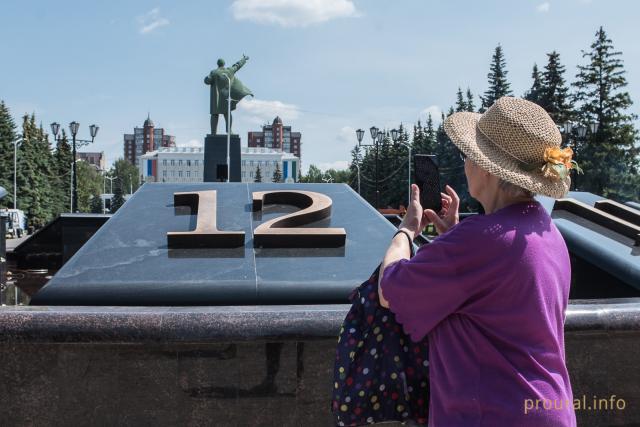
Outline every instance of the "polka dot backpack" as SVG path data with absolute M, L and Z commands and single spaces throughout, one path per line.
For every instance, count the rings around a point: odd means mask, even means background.
M 368 280 L 355 289 L 348 299 L 353 303 L 344 321 L 339 335 L 334 368 L 334 382 L 332 392 L 332 409 L 336 426 L 355 426 L 388 421 L 411 421 L 415 424 L 426 425 L 429 397 L 428 358 L 427 337 L 417 343 L 413 343 L 397 321 L 393 313 L 379 304 L 378 291 L 379 266 Z

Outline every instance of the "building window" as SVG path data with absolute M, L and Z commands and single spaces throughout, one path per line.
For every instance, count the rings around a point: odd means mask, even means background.
M 197 160 L 198 159 L 194 160 L 194 166 L 196 166 L 197 168 L 199 161 Z
M 167 175 L 167 171 L 165 170 L 163 170 L 163 177 L 166 177 Z
M 250 166 L 254 166 L 254 162 L 252 159 L 250 162 Z
M 171 176 L 174 177 L 175 176 L 175 172 L 173 169 L 171 172 Z
M 190 171 L 186 171 L 186 177 L 189 178 L 190 176 Z
M 162 163 L 164 167 L 165 166 L 167 165 L 167 160 L 165 159 L 164 158 Z
M 175 166 L 175 160 L 173 159 L 170 160 L 170 165 L 173 166 Z
M 250 171 L 250 176 L 252 179 L 254 175 L 253 171 Z
M 191 166 L 191 160 L 186 160 L 186 164 L 187 166 Z
M 182 166 L 182 162 L 183 163 L 181 159 L 179 160 L 178 161 L 178 166 Z
M 179 171 L 178 172 L 178 177 L 180 177 L 181 179 L 182 175 L 182 170 L 181 170 Z
M 245 166 L 246 164 L 246 160 L 242 160 L 241 164 L 243 165 L 241 166 Z

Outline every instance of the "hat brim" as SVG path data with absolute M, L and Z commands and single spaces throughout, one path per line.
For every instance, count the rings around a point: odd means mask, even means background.
M 470 112 L 459 112 L 451 115 L 444 121 L 444 130 L 454 144 L 472 161 L 486 171 L 506 181 L 526 189 L 534 193 L 543 195 L 558 199 L 564 197 L 569 190 L 571 181 L 569 175 L 562 181 L 545 176 L 541 170 L 537 169 L 530 171 L 523 170 L 520 162 L 493 144 L 477 127 L 481 114 Z

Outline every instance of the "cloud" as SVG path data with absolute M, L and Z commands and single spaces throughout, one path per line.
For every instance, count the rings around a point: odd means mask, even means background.
M 442 111 L 439 106 L 435 105 L 431 105 L 423 110 L 419 113 L 418 118 L 420 120 L 424 123 L 426 123 L 428 115 L 431 114 L 432 119 L 434 123 L 434 125 L 438 125 L 442 120 Z
M 355 17 L 360 16 L 351 0 L 235 0 L 230 7 L 235 20 L 246 20 L 262 24 L 268 24 L 279 25 L 283 27 L 304 27 L 325 22 L 336 18 Z
M 267 123 L 271 123 L 278 115 L 285 123 L 295 119 L 296 119 L 300 116 L 300 112 L 297 106 L 292 104 L 288 104 L 275 100 L 273 101 L 251 98 L 244 100 L 238 104 L 238 110 L 244 111 L 247 115 L 245 119 L 254 124 L 261 125 Z
M 549 2 L 545 2 L 540 4 L 536 7 L 537 12 L 545 13 L 549 12 L 550 8 L 550 4 Z
M 144 35 L 148 34 L 161 27 L 169 24 L 171 22 L 165 18 L 160 16 L 160 12 L 159 8 L 154 8 L 145 14 L 137 18 L 139 26 L 139 33 Z
M 203 140 L 191 139 L 184 143 L 177 143 L 176 145 L 179 147 L 203 147 Z
M 337 136 L 338 141 L 347 145 L 351 147 L 358 143 L 355 128 L 348 126 L 343 126 L 340 130 Z
M 328 162 L 318 163 L 316 166 L 322 171 L 324 172 L 330 169 L 339 170 L 343 170 L 348 168 L 350 162 L 346 160 L 336 160 L 338 161 Z

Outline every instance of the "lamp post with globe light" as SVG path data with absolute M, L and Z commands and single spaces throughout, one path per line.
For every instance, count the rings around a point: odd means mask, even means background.
M 379 207 L 379 199 L 378 176 L 378 153 L 379 145 L 382 141 L 383 137 L 383 134 L 377 127 L 373 126 L 370 129 L 370 133 L 373 143 L 371 144 L 362 144 L 362 139 L 364 132 L 362 129 L 358 129 L 356 132 L 358 139 L 358 146 L 370 146 L 375 147 L 375 208 L 378 209 Z
M 86 140 L 77 138 L 77 134 L 79 129 L 80 124 L 73 120 L 69 125 L 70 131 L 72 135 L 72 156 L 73 160 L 72 167 L 72 199 L 71 204 L 73 213 L 78 211 L 77 176 L 77 169 L 75 160 L 77 155 L 76 148 L 93 142 L 98 132 L 99 128 L 100 127 L 93 124 L 89 126 L 91 138 L 91 140 Z M 58 134 L 60 127 L 60 123 L 54 122 L 50 125 L 54 137 L 54 141 L 59 141 Z

